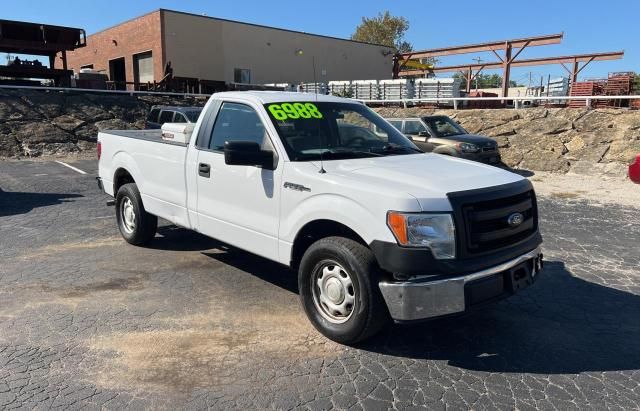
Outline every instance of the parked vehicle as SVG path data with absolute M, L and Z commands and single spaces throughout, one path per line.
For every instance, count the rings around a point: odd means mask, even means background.
M 387 120 L 405 134 L 411 137 L 414 143 L 425 152 L 432 152 L 492 164 L 500 163 L 501 158 L 496 141 L 488 137 L 470 134 L 459 124 L 447 116 L 439 115 L 416 118 L 391 118 Z
M 362 103 L 336 97 L 295 93 L 254 91 L 218 93 L 210 98 L 195 126 L 166 124 L 162 130 L 104 131 L 98 134 L 99 166 L 99 187 L 115 199 L 117 225 L 126 242 L 143 246 L 155 237 L 158 217 L 295 269 L 302 305 L 311 322 L 325 336 L 341 343 L 355 343 L 376 334 L 390 319 L 402 322 L 420 320 L 464 312 L 509 295 L 534 283 L 543 264 L 535 193 L 528 179 L 498 168 L 439 155 L 423 153 L 405 136 Z
M 146 119 L 145 124 L 145 129 L 160 129 L 163 124 L 168 123 L 196 123 L 202 110 L 202 107 L 190 107 L 168 106 L 152 106 L 152 107 Z
M 640 184 L 640 155 L 639 153 L 635 160 L 630 166 L 629 164 L 628 176 L 632 182 Z

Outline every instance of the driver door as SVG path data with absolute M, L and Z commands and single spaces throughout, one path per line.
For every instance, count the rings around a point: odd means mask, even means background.
M 224 101 L 221 106 L 212 129 L 207 149 L 201 149 L 198 154 L 197 165 L 197 207 L 199 231 L 209 236 L 270 259 L 278 260 L 278 249 L 279 207 L 282 165 L 282 161 L 278 161 L 274 171 L 254 166 L 226 165 L 223 146 L 226 141 L 249 141 L 258 142 L 264 150 L 271 150 L 277 155 L 269 135 L 257 110 L 249 104 L 229 101 Z

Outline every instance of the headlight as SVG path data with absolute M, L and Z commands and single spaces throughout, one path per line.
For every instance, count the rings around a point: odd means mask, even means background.
M 480 148 L 474 144 L 470 143 L 460 143 L 456 146 L 463 152 L 467 152 L 472 153 L 479 152 Z
M 429 248 L 436 259 L 451 259 L 455 258 L 455 228 L 451 214 L 402 213 L 393 211 L 389 211 L 387 215 L 387 222 L 396 239 L 400 245 L 410 247 L 422 247 Z

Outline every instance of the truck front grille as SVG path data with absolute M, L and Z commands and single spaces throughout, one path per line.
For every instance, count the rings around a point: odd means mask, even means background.
M 538 220 L 536 200 L 535 195 L 529 183 L 525 179 L 525 184 L 520 183 L 501 190 L 494 190 L 484 193 L 476 191 L 476 193 L 450 193 L 449 197 L 454 209 L 454 214 L 458 236 L 459 257 L 472 257 L 503 249 L 525 240 L 537 232 L 538 228 Z M 515 226 L 509 224 L 509 217 L 519 212 L 522 216 L 522 222 Z

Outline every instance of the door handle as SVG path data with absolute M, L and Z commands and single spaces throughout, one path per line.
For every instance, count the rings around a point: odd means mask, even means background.
M 210 176 L 210 168 L 211 168 L 209 164 L 201 163 L 199 164 L 198 173 L 199 175 L 204 177 L 209 178 Z

